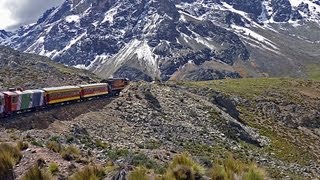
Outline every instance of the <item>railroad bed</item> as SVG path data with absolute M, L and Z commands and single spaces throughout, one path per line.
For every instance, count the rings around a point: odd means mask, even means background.
M 105 106 L 115 99 L 114 97 L 108 97 L 104 98 L 100 98 L 74 103 L 67 104 L 51 107 L 41 110 L 33 112 L 28 112 L 20 114 L 14 115 L 12 117 L 2 118 L 0 120 L 0 127 L 4 127 L 4 128 L 8 129 L 12 128 L 21 130 L 38 129 L 44 129 L 48 128 L 50 124 L 57 120 L 62 121 L 69 121 L 83 114 L 94 111 L 98 111 Z

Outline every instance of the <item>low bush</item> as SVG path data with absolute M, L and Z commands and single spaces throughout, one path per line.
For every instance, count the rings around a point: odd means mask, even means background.
M 70 179 L 71 180 L 99 180 L 103 179 L 106 174 L 105 173 L 104 169 L 98 166 L 87 166 L 85 167 L 71 176 Z

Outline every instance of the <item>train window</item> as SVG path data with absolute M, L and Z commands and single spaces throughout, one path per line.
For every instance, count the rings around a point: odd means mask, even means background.
M 18 103 L 18 96 L 12 96 L 12 103 L 14 104 Z

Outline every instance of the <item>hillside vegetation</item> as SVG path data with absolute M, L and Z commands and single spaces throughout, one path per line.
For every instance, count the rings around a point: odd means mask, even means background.
M 261 78 L 259 79 L 233 79 L 198 82 L 169 82 L 162 84 L 139 82 L 133 82 L 116 98 L 96 100 L 61 107 L 45 112 L 37 112 L 31 116 L 26 115 L 12 118 L 8 121 L 0 122 L 0 142 L 18 142 L 23 155 L 18 165 L 14 167 L 14 177 L 21 178 L 39 175 L 62 179 L 81 177 L 99 179 L 119 179 L 123 178 L 136 179 L 264 179 L 272 178 L 279 179 L 311 179 L 320 177 L 320 139 L 320 81 L 300 80 L 281 78 Z
M 93 74 L 87 71 L 65 66 L 54 62 L 48 58 L 42 56 L 24 53 L 19 52 L 7 47 L 0 46 L 0 89 L 5 89 L 13 87 L 34 88 L 48 87 L 52 86 L 69 85 L 92 82 L 96 82 L 100 80 Z
M 292 164 L 318 164 L 320 155 L 319 146 L 320 148 L 319 138 L 320 134 L 319 130 L 320 126 L 320 82 L 307 80 L 309 81 L 280 78 L 260 78 L 254 79 L 223 80 L 200 82 L 189 82 L 183 83 L 183 85 L 195 89 L 200 93 L 202 89 L 210 94 L 210 90 L 222 93 L 225 96 L 232 100 L 240 114 L 239 118 L 247 124 L 258 129 L 261 134 L 267 137 L 271 140 L 270 146 L 262 149 L 255 149 Z M 252 149 L 252 146 L 247 147 Z

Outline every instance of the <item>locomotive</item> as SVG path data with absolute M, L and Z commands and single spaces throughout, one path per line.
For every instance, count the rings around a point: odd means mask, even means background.
M 22 112 L 35 110 L 55 105 L 85 100 L 90 98 L 101 97 L 114 96 L 118 96 L 121 91 L 129 84 L 129 80 L 125 78 L 118 78 L 116 79 L 110 79 L 101 81 L 101 83 L 89 84 L 73 86 L 50 87 L 46 88 L 29 90 L 15 89 L 11 89 L 7 91 L 0 92 L 0 117 L 3 117 Z

